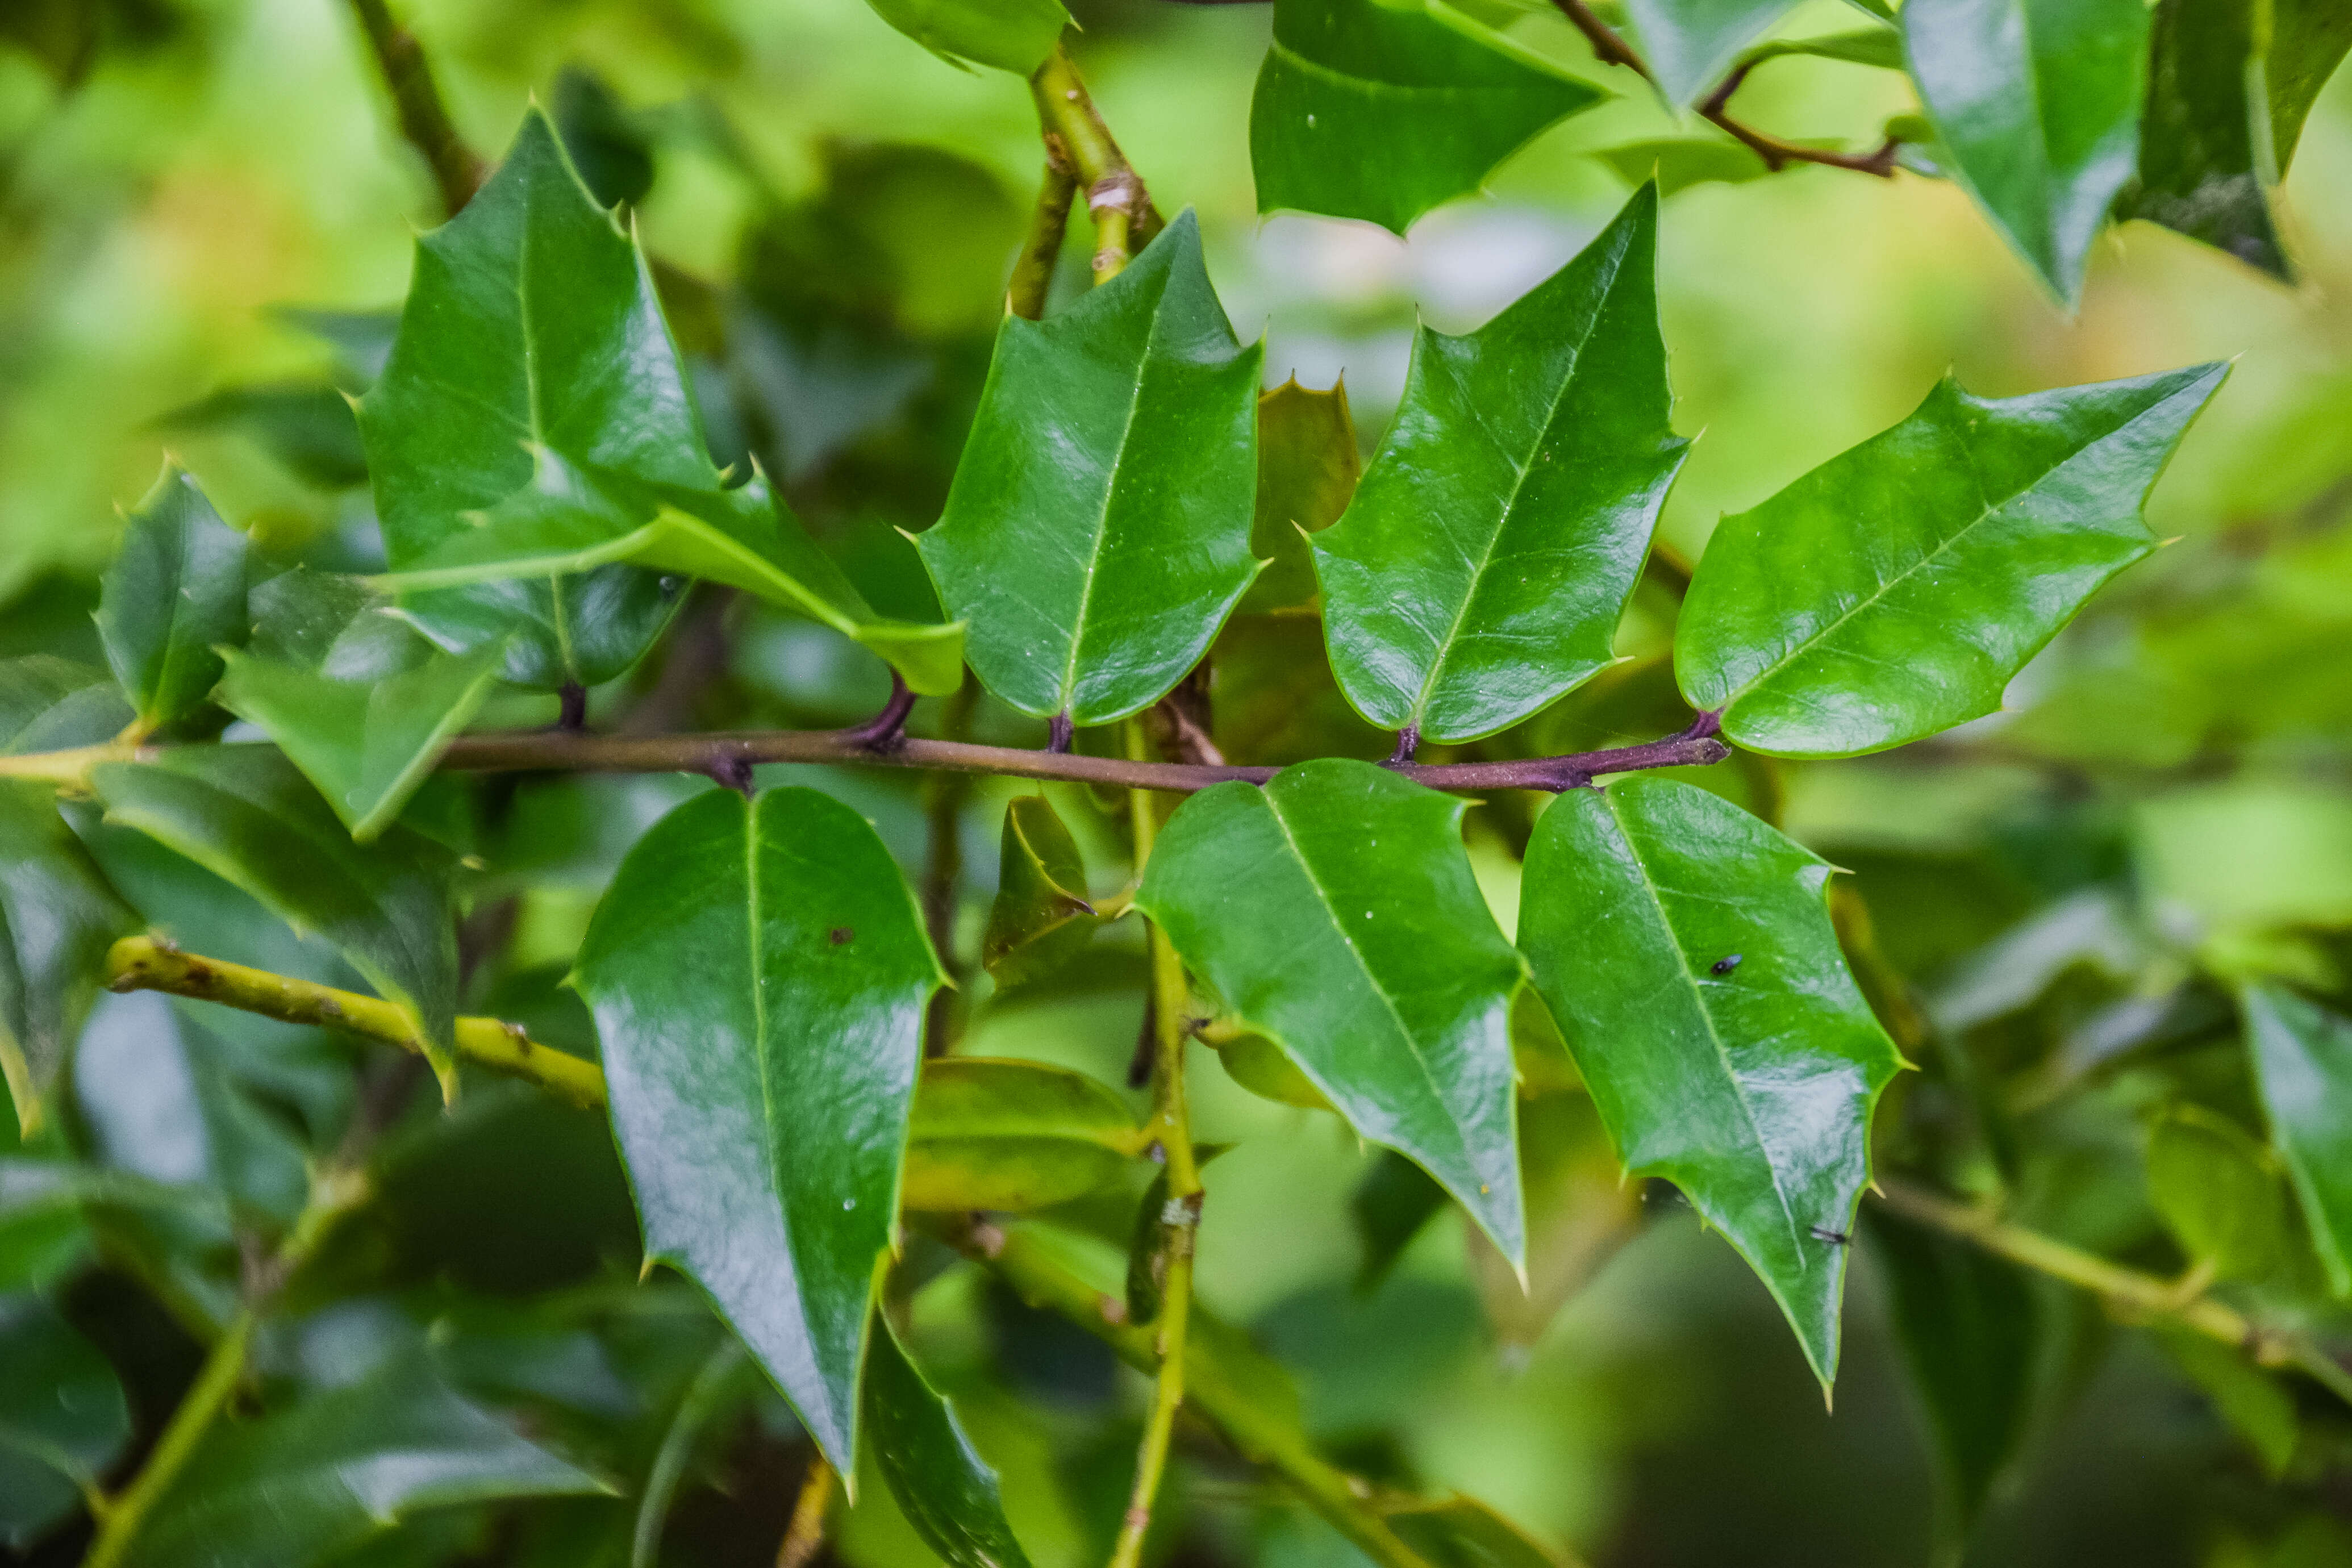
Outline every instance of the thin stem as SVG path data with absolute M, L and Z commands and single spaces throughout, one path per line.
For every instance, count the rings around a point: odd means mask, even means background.
M 963 870 L 961 824 L 963 809 L 971 794 L 972 774 L 942 773 L 926 775 L 923 785 L 927 837 L 926 862 L 919 897 L 929 941 L 953 984 L 935 990 L 927 1009 L 924 1046 L 926 1057 L 941 1057 L 950 1051 L 961 1030 L 961 984 L 971 971 L 955 943 L 958 895 Z M 948 701 L 940 724 L 948 739 L 960 741 L 968 734 L 978 695 L 978 686 L 969 681 Z
M 1028 235 L 1014 265 L 1008 289 L 1008 312 L 1033 321 L 1041 319 L 1063 242 L 1077 185 L 1076 172 L 1056 134 L 1047 132 L 1045 169 Z
M 826 1521 L 838 1479 L 835 1470 L 821 1453 L 814 1453 L 776 1558 L 776 1568 L 806 1568 L 823 1546 Z
M 1032 90 L 1050 158 L 1056 150 L 1065 154 L 1087 194 L 1088 209 L 1097 227 L 1097 282 L 1116 274 L 1132 250 L 1149 243 L 1165 225 L 1143 184 L 1111 135 L 1065 49 L 1058 44 L 1031 79 Z M 1104 255 L 1115 249 L 1118 258 L 1108 275 L 1103 271 Z M 1107 223 L 1117 225 L 1116 237 L 1105 226 Z
M 117 993 L 150 989 L 221 1004 L 289 1022 L 329 1028 L 389 1043 L 421 1056 L 423 1048 L 409 1020 L 396 1007 L 382 1000 L 185 952 L 142 935 L 119 940 L 107 955 L 107 985 Z M 536 1044 L 520 1026 L 488 1017 L 460 1017 L 455 1027 L 457 1054 L 498 1071 L 532 1081 L 560 1099 L 583 1107 L 603 1104 L 605 1080 L 597 1064 Z
M 1892 178 L 1901 139 L 1890 138 L 1871 154 L 1855 154 L 1809 147 L 1762 133 L 1728 115 L 1726 106 L 1753 64 L 1738 67 L 1697 108 L 1701 116 L 1756 153 L 1770 172 L 1778 173 L 1791 163 L 1811 163 Z M 1624 67 L 1654 82 L 1649 68 L 1637 52 L 1595 14 L 1583 0 L 1554 0 L 1563 16 L 1585 37 L 1601 63 Z
M 466 205 L 482 183 L 484 166 L 463 143 L 448 115 L 429 65 L 416 38 L 393 18 L 384 0 L 350 0 L 381 72 L 392 93 L 403 138 L 422 156 L 433 176 L 446 216 L 454 216 Z
M 1097 245 L 1091 262 L 1092 278 L 1097 287 L 1108 282 L 1123 271 L 1130 258 L 1130 230 L 1129 195 L 1124 184 L 1107 184 L 1088 190 L 1089 211 L 1094 216 Z

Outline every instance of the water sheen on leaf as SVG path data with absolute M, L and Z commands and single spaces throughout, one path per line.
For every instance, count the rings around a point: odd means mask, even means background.
M 1612 661 L 1615 629 L 1641 570 L 1662 502 L 1689 446 L 1667 424 L 1670 400 L 1654 288 L 1657 192 L 1644 186 L 1582 253 L 1477 331 L 1458 339 L 1422 328 L 1397 419 L 1338 525 L 1310 541 L 1321 585 L 1331 666 L 1353 706 L 1373 723 L 1447 742 L 1486 735 L 1538 710 Z
M 2007 683 L 2104 583 L 2155 549 L 2141 507 L 2184 432 L 2228 374 L 2226 364 L 2208 365 L 1999 400 L 1974 397 L 1947 380 L 1906 420 L 1822 465 L 1752 510 L 1722 520 L 1697 567 L 1678 628 L 1675 669 L 1692 707 L 1720 711 L 1723 734 L 1755 752 L 1794 757 L 1849 756 L 1906 743 L 1995 710 Z
M 1420 10 L 1364 0 L 1275 0 L 1274 41 L 1258 77 L 1251 110 L 1250 149 L 1260 213 L 1289 210 L 1369 220 L 1402 235 L 1422 213 L 1477 189 L 1489 172 L 1548 125 L 1605 100 L 1605 93 L 1499 38 L 1491 47 Z
M 940 521 L 917 542 L 947 613 L 969 625 L 969 658 L 984 686 L 1018 710 L 1041 718 L 1067 712 L 1077 724 L 1105 724 L 1150 705 L 1193 667 L 1259 568 L 1249 549 L 1256 475 L 1255 416 L 1262 346 L 1239 347 L 1203 268 L 1197 220 L 1186 210 L 1117 277 L 1044 322 L 1009 316 L 1001 324 L 987 383 Z
M 1877 1097 L 1902 1062 L 1847 972 L 1827 910 L 1828 863 L 1722 798 L 1681 782 L 1649 780 L 1565 792 L 1539 820 L 1527 857 L 1518 941 L 1629 1174 L 1664 1176 L 1743 1254 L 1778 1300 L 1824 1386 L 1835 1377 L 1847 1236 L 1869 1173 L 1868 1121 Z
M 874 1336 L 866 1380 L 866 1411 L 876 1462 L 908 1524 L 952 1568 L 1028 1568 L 1028 1562 L 1004 1515 L 996 1475 L 971 1443 L 949 1403 L 932 1389 L 910 1359 L 887 1320 Z
M 2263 984 L 2247 988 L 2242 1004 L 2255 1081 L 2270 1123 L 2273 1144 L 2282 1155 L 2331 1287 L 2338 1297 L 2352 1296 L 2352 1021 L 2280 986 Z
M 647 1258 L 673 1263 L 706 1289 L 838 1467 L 854 1455 L 857 1383 L 873 1285 L 891 1242 L 926 1001 L 943 978 L 912 897 L 875 830 L 851 808 L 809 789 L 763 791 L 753 803 L 720 790 L 688 799 L 648 831 L 622 863 L 582 945 L 575 981 L 596 1017 L 614 1127 L 643 1220 Z
M 2071 304 L 2079 295 L 2085 258 L 2138 154 L 2140 116 L 2147 76 L 2148 12 L 2142 0 L 1917 0 L 1903 6 L 1901 25 L 1909 68 L 1953 173 L 2058 297 Z
M 247 538 L 224 522 L 188 474 L 173 464 L 129 518 L 118 553 L 103 575 L 97 623 L 109 661 L 136 711 L 139 728 L 145 732 L 168 724 L 202 703 L 221 672 L 216 645 L 243 642 L 246 633 Z
M 1329 758 L 1287 768 L 1265 787 L 1223 784 L 1192 796 L 1170 820 L 1150 857 L 1136 904 L 1165 930 L 1192 971 L 1214 990 L 1237 1020 L 1277 1043 L 1362 1136 L 1411 1156 L 1454 1194 L 1516 1266 L 1524 1256 L 1508 1012 L 1526 971 L 1487 911 L 1459 835 L 1465 805 L 1366 763 Z

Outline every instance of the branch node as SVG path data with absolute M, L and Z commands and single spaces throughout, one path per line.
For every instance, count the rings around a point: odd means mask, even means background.
M 903 748 L 905 725 L 916 699 L 902 676 L 893 669 L 891 694 L 881 710 L 871 720 L 840 732 L 844 741 L 857 749 L 879 755 L 889 755 Z
M 1074 737 L 1074 723 L 1066 710 L 1053 717 L 1049 723 L 1048 754 L 1066 755 L 1071 752 Z
M 1383 765 L 1392 768 L 1400 767 L 1412 763 L 1416 755 L 1420 742 L 1420 731 L 1417 725 L 1408 724 L 1399 732 L 1393 752 Z

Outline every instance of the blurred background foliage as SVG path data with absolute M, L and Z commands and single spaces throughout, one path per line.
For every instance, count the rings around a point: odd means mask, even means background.
M 2179 1141 L 2261 1131 L 2222 984 L 2259 970 L 2343 999 L 2352 916 L 2352 79 L 2323 96 L 2280 199 L 2299 289 L 2144 223 L 2100 240 L 2078 315 L 2064 314 L 1953 185 L 1821 169 L 1681 188 L 1664 206 L 1661 287 L 1681 432 L 1700 436 L 1661 536 L 1696 556 L 1715 522 L 1907 413 L 1941 373 L 1997 396 L 2236 356 L 2236 372 L 2157 492 L 2151 521 L 2179 542 L 2116 585 L 2023 675 L 2005 713 L 1885 759 L 1709 774 L 1854 874 L 1885 963 L 1864 979 L 1920 1016 L 1880 1135 L 1886 1152 L 2010 1191 L 2042 1229 L 2162 1274 L 2185 1268 L 2197 1223 L 2179 1210 L 2214 1168 Z M 2352 1415 L 2222 1357 L 2111 1322 L 2081 1296 L 1904 1231 L 1864 1239 L 1833 1415 L 1760 1286 L 1668 1193 L 1618 1194 L 1585 1127 L 1556 1130 L 1558 1228 L 1538 1247 L 1538 1310 L 1449 1210 L 1368 1269 L 1367 1242 L 1413 1205 L 1341 1124 L 1198 1075 L 1201 1135 L 1236 1146 L 1210 1167 L 1200 1296 L 1292 1367 L 1314 1432 L 1360 1473 L 1437 1491 L 1458 1489 L 1600 1564 L 2323 1564 L 2352 1561 Z M 0 651 L 96 655 L 87 616 L 118 521 L 171 450 L 271 556 L 363 571 L 380 559 L 347 395 L 379 367 L 417 230 L 438 214 L 344 7 L 323 0 L 6 0 L 0 36 Z M 499 149 L 536 95 L 603 200 L 627 203 L 653 255 L 722 461 L 755 454 L 881 610 L 935 614 L 902 530 L 934 521 L 975 401 L 1040 159 L 1024 84 L 943 65 L 853 0 L 418 0 L 404 8 L 472 146 Z M 805 1450 L 682 1285 L 635 1286 L 636 1229 L 604 1127 L 508 1084 L 404 1121 L 385 1153 L 385 1196 L 350 1228 L 266 1351 L 269 1375 L 340 1386 L 414 1355 L 602 1475 L 673 1479 L 664 1563 L 751 1563 L 772 1552 Z M 1267 10 L 1097 0 L 1071 48 L 1160 205 L 1200 210 L 1214 279 L 1243 336 L 1265 330 L 1270 379 L 1346 384 L 1368 450 L 1401 390 L 1413 321 L 1470 328 L 1571 256 L 1622 200 L 1626 182 L 1590 152 L 1672 132 L 1656 102 L 1633 95 L 1562 123 L 1402 240 L 1364 224 L 1255 215 L 1244 131 Z M 1013 1520 L 1041 1568 L 1097 1560 L 1118 1524 L 1142 1386 L 1097 1347 L 968 1270 L 946 1270 L 914 1297 L 920 1345 L 1006 1484 Z M 163 1181 L 228 1170 L 237 1201 L 278 1213 L 352 1091 L 342 1047 L 247 1017 L 192 1047 L 151 996 L 102 1008 L 79 1058 L 81 1114 L 113 1163 Z M 474 904 L 503 921 L 468 1003 L 593 1054 L 585 1016 L 556 982 L 622 849 L 696 781 L 508 779 L 450 804 L 478 860 Z M 881 697 L 879 668 L 801 623 L 701 590 L 642 671 L 597 697 L 598 722 L 644 729 L 844 723 Z M 1255 617 L 1224 635 L 1214 692 L 1220 740 L 1241 761 L 1386 752 L 1332 688 L 1312 620 Z M 1139 956 L 1110 936 L 1080 973 L 999 999 L 971 981 L 963 1049 L 1066 1062 L 1118 1082 L 1138 1032 Z M 75 1272 L 62 1309 L 125 1374 L 132 1429 L 152 1435 L 195 1357 L 163 1302 L 219 1296 L 224 1267 L 131 1284 L 132 1258 L 204 1256 L 175 1245 Z M 1153 1549 L 1164 1562 L 1315 1568 L 1355 1560 L 1323 1525 L 1209 1463 L 1181 1466 Z M 448 1510 L 346 1560 L 582 1564 L 628 1560 L 632 1504 L 585 1498 L 503 1514 Z M 1009 784 L 838 773 L 825 784 L 874 818 L 920 886 L 929 821 L 954 824 L 963 952 L 977 948 Z M 202 930 L 207 952 L 331 979 L 337 967 L 184 862 L 93 825 L 100 859 L 151 919 Z M 1645 592 L 1622 634 L 1629 664 L 1494 743 L 1534 754 L 1662 734 L 1684 721 L 1662 661 L 1673 604 Z M 1743 114 L 1783 134 L 1867 142 L 1910 101 L 1900 76 L 1790 57 L 1744 89 Z M 871 1485 L 835 1548 L 856 1568 L 931 1561 Z M 1473 852 L 1508 930 L 1525 809 L 1507 799 L 1473 816 Z M 1055 786 L 1103 892 L 1119 881 L 1118 813 Z M 2269 1272 L 2252 1290 L 2290 1321 L 2345 1329 L 2321 1287 Z M 985 701 L 933 721 L 1035 744 L 1037 727 Z M 32 1263 L 19 1227 L 10 1267 L 60 1278 L 85 1241 L 63 1233 Z M 1567 26 L 1536 16 L 1522 41 L 1592 70 Z M 1852 14 L 1817 0 L 1783 30 L 1835 31 Z M 508 697 L 492 721 L 545 722 L 553 700 Z M 27 1562 L 73 1562 L 79 1541 L 24 1537 Z M 1084 237 L 1065 251 L 1064 297 L 1083 286 Z

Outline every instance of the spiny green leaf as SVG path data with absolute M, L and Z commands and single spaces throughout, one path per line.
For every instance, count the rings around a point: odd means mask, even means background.
M 2277 1174 L 2262 1146 L 2223 1117 L 2197 1105 L 2172 1107 L 2150 1130 L 2147 1154 L 2148 1190 L 2152 1205 L 2193 1263 L 2210 1265 L 2221 1279 L 2260 1279 L 2281 1268 L 2286 1255 L 2287 1233 L 2284 1207 Z
M 93 771 L 92 784 L 110 820 L 136 828 L 247 892 L 299 931 L 314 932 L 336 948 L 380 994 L 411 1018 L 448 1096 L 455 1093 L 454 1027 L 459 972 L 450 898 L 451 858 L 436 844 L 395 824 L 370 845 L 356 844 L 315 788 L 273 747 L 240 744 L 173 749 L 149 763 L 106 763 Z
M 2270 1122 L 2273 1143 L 2284 1159 L 2317 1252 L 2336 1296 L 2352 1296 L 2352 1021 L 2278 985 L 2256 984 L 2245 989 L 2242 1005 L 2255 1081 Z
M 1085 867 L 1075 841 L 1045 795 L 1018 796 L 1008 805 L 1002 831 L 999 884 L 981 944 L 982 963 L 1003 989 L 1054 973 L 1084 949 L 1102 921 L 1088 900 Z
M 1846 970 L 1825 905 L 1829 864 L 1721 798 L 1678 781 L 1646 780 L 1564 793 L 1539 820 L 1527 858 L 1518 940 L 1628 1173 L 1669 1178 L 1749 1261 L 1780 1303 L 1825 1387 L 1836 1373 L 1845 1243 L 1869 1170 L 1867 1122 L 1879 1093 L 1902 1063 Z
M 1070 19 L 1060 0 L 868 0 L 874 10 L 889 25 L 950 64 L 985 64 L 1025 78 L 1036 70 L 1052 50 Z
M 430 1510 L 507 1499 L 581 1495 L 608 1490 L 592 1476 L 525 1440 L 452 1392 L 430 1369 L 396 1359 L 359 1383 L 310 1394 L 282 1412 L 213 1432 L 133 1539 L 125 1568 L 242 1568 L 257 1562 L 306 1568 L 390 1530 L 412 1514 Z
M 1353 706 L 1373 723 L 1444 742 L 1478 738 L 1536 711 L 1612 661 L 1614 632 L 1646 555 L 1659 510 L 1688 445 L 1668 426 L 1669 392 L 1654 284 L 1657 195 L 1644 187 L 1584 252 L 1476 332 L 1457 339 L 1422 328 L 1398 417 L 1338 526 L 1312 539 L 1332 667 Z
M 465 655 L 446 653 L 367 600 L 353 604 L 341 582 L 298 570 L 261 585 L 254 594 L 258 623 L 253 652 L 228 651 L 218 701 L 269 734 L 362 843 L 373 839 L 391 823 L 425 779 L 446 742 L 465 727 L 488 695 L 503 661 L 503 646 L 488 643 Z M 348 616 L 341 628 L 331 625 L 339 613 Z
M 286 383 L 229 387 L 165 413 L 152 423 L 162 431 L 184 433 L 240 432 L 299 479 L 321 489 L 339 490 L 362 484 L 367 477 L 365 455 L 350 399 L 340 387 L 320 384 Z
M 2140 509 L 2180 437 L 2226 375 L 2227 365 L 2210 365 L 2006 399 L 1977 399 L 1946 380 L 1907 420 L 1821 466 L 1754 510 L 1721 521 L 1696 573 L 1678 630 L 1675 665 L 1683 693 L 1696 709 L 1720 711 L 1724 735 L 1747 748 L 1780 756 L 1847 756 L 1901 745 L 1996 710 L 2007 683 L 2104 583 L 2155 548 Z
M 1411 1156 L 1452 1193 L 1516 1265 L 1524 1256 L 1507 1012 L 1526 972 L 1487 912 L 1459 836 L 1465 805 L 1365 763 L 1329 758 L 1287 768 L 1265 787 L 1224 784 L 1192 796 L 1169 821 L 1150 859 L 1136 904 L 1164 928 L 1193 973 L 1215 990 L 1235 1018 L 1276 1042 L 1364 1137 Z
M 45 1121 L 44 1102 L 101 983 L 106 952 L 115 939 L 135 927 L 136 919 L 62 818 L 48 784 L 0 779 L 0 1065 L 23 1134 L 29 1137 Z M 26 693 L 21 680 L 11 691 L 0 681 L 0 701 Z M 16 716 L 0 710 L 0 731 L 12 727 Z M 37 717 L 18 733 L 42 727 Z
M 1607 164 L 1617 178 L 1631 187 L 1654 182 L 1661 197 L 1667 197 L 1691 186 L 1706 183 L 1745 184 L 1770 174 L 1760 156 L 1746 146 L 1727 138 L 1693 136 L 1642 140 L 1592 150 L 1591 155 Z
M 1157 701 L 1195 664 L 1259 568 L 1248 550 L 1256 467 L 1255 418 L 1262 347 L 1239 348 L 1202 264 L 1198 225 L 1188 209 L 1114 279 L 1042 323 L 1009 316 L 1002 322 L 987 384 L 940 521 L 917 542 L 947 612 L 968 624 L 970 662 L 989 689 L 1018 710 L 1042 718 L 1066 712 L 1077 724 L 1106 724 Z
M 1150 1141 L 1126 1103 L 1108 1087 L 1078 1072 L 1028 1061 L 951 1057 L 924 1063 L 909 1126 L 901 1204 L 909 1210 L 1028 1212 L 1111 1187 Z
M 94 1484 L 131 1436 L 129 1414 L 121 1383 L 111 1365 L 56 1310 L 36 1295 L 0 1295 L 0 1544 L 18 1550 L 28 1546 L 81 1502 L 80 1487 Z
M 1258 76 L 1251 110 L 1250 148 L 1260 213 L 1292 210 L 1370 220 L 1400 234 L 1432 207 L 1475 191 L 1491 170 L 1547 126 L 1604 100 L 1606 94 L 1523 51 L 1486 47 L 1420 10 L 1364 0 L 1276 0 L 1273 44 Z
M 972 1446 L 948 1403 L 922 1378 L 886 1319 L 874 1337 L 865 1401 L 876 1460 L 893 1496 L 910 1525 L 952 1568 L 1028 1568 L 1028 1562 L 1004 1515 L 996 1475 Z
M 1258 476 L 1251 548 L 1266 564 L 1238 606 L 1244 613 L 1262 613 L 1311 603 L 1318 592 L 1312 560 L 1305 537 L 1336 523 L 1354 493 L 1362 466 L 1343 380 L 1323 393 L 1299 386 L 1295 377 L 1260 396 L 1258 406 Z
M 0 755 L 29 754 L 101 743 L 115 737 L 136 718 L 117 684 L 105 671 L 53 656 L 35 654 L 0 662 Z
M 243 642 L 246 632 L 247 540 L 222 521 L 191 477 L 175 466 L 167 466 L 161 479 L 130 517 L 118 554 L 102 577 L 98 625 L 110 664 L 134 709 L 142 733 L 166 725 L 201 704 L 221 673 L 216 644 Z
M 2088 251 L 2131 172 L 2139 146 L 2139 118 L 2147 86 L 2149 21 L 2144 0 L 1917 0 L 1903 7 L 1901 26 L 1910 70 L 1955 174 L 2011 242 L 2063 301 L 2076 300 Z
M 768 790 L 751 804 L 730 792 L 709 792 L 680 805 L 642 837 L 617 871 L 583 943 L 575 979 L 597 1018 L 614 1126 L 644 1222 L 646 1257 L 677 1265 L 707 1290 L 836 1464 L 845 1468 L 855 1449 L 856 1392 L 874 1281 L 890 1247 L 926 999 L 943 979 L 911 895 L 874 829 L 850 808 L 807 788 Z
M 1696 102 L 1718 84 L 1740 53 L 1793 8 L 1796 0 L 1626 0 L 1626 8 L 1640 38 L 1647 64 L 1661 94 L 1677 108 Z

